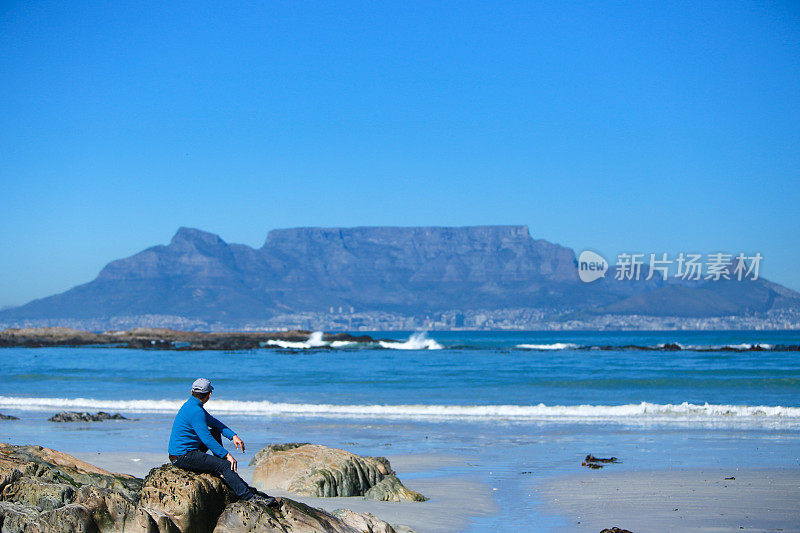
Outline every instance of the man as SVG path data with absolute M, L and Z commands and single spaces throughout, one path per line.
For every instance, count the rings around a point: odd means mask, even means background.
M 256 491 L 247 485 L 237 473 L 237 460 L 222 446 L 221 435 L 231 440 L 241 452 L 245 452 L 245 444 L 231 429 L 206 412 L 203 406 L 209 399 L 214 387 L 208 379 L 198 378 L 192 385 L 191 396 L 178 411 L 172 427 L 168 450 L 170 462 L 176 467 L 196 472 L 207 473 L 215 473 L 221 475 L 226 484 L 240 499 L 272 505 L 275 499 Z M 209 449 L 213 455 L 205 453 Z

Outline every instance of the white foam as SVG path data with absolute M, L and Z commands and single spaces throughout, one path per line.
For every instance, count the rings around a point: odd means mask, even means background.
M 267 340 L 266 345 L 277 346 L 288 349 L 300 349 L 317 348 L 327 346 L 329 343 L 323 340 L 323 332 L 319 331 L 314 331 L 309 337 L 307 341 L 300 341 L 300 342 L 271 339 Z
M 380 346 L 388 349 L 411 350 L 425 350 L 423 349 L 436 350 L 441 349 L 444 347 L 434 340 L 427 338 L 427 333 L 423 331 L 412 334 L 406 342 L 399 342 L 379 341 Z
M 533 350 L 555 350 L 574 349 L 580 347 L 576 344 L 570 343 L 554 343 L 550 344 L 521 344 L 517 345 L 517 348 Z
M 757 343 L 753 344 L 747 343 L 742 343 L 744 344 L 726 345 L 723 347 L 725 348 L 737 350 L 749 350 L 754 348 L 758 348 L 766 350 L 770 350 L 773 346 L 769 344 L 763 343 Z
M 359 344 L 358 342 L 354 341 L 334 341 L 330 343 L 330 346 L 334 348 L 344 348 L 358 346 Z
M 613 405 L 581 405 L 569 406 L 540 404 L 536 405 L 349 405 L 276 403 L 264 401 L 215 400 L 209 405 L 209 410 L 217 413 L 247 415 L 335 417 L 441 420 L 456 419 L 549 421 L 554 422 L 594 422 L 613 421 L 626 424 L 657 423 L 740 423 L 753 426 L 800 427 L 800 407 L 697 404 L 655 404 L 644 402 L 637 404 Z M 100 400 L 89 398 L 33 398 L 0 396 L 0 407 L 25 411 L 88 410 L 123 411 L 147 413 L 175 413 L 186 400 Z

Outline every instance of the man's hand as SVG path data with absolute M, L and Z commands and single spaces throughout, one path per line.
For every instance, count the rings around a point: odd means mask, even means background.
M 225 458 L 226 460 L 230 462 L 232 471 L 237 473 L 237 462 L 235 458 L 229 453 L 228 453 Z
M 232 441 L 236 448 L 239 449 L 243 454 L 245 451 L 245 445 L 243 441 L 237 436 L 239 435 L 234 435 L 232 439 Z

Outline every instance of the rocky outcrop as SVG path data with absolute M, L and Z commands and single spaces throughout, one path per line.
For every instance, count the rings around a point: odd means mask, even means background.
M 586 467 L 593 469 L 599 469 L 603 468 L 603 464 L 612 463 L 616 463 L 620 462 L 616 457 L 604 458 L 598 458 L 592 455 L 593 454 L 588 454 L 580 465 Z
M 43 328 L 9 328 L 0 332 L 0 347 L 33 347 L 97 345 L 136 349 L 175 350 L 246 350 L 261 348 L 278 348 L 280 343 L 271 345 L 270 341 L 307 342 L 310 338 L 312 331 L 298 330 L 275 332 L 206 332 L 182 331 L 159 328 L 137 328 L 127 331 L 109 331 L 102 333 L 96 333 L 61 327 L 45 327 Z M 361 343 L 372 343 L 376 340 L 366 335 L 355 336 L 346 333 L 322 334 L 319 341 L 330 343 L 337 341 Z
M 219 477 L 208 474 L 195 474 L 167 465 L 153 469 L 144 480 L 103 470 L 63 453 L 38 446 L 18 446 L 0 443 L 0 529 L 4 533 L 134 532 L 139 533 L 250 533 L 265 532 L 298 533 L 326 532 L 335 533 L 396 533 L 390 525 L 369 514 L 354 513 L 346 509 L 332 514 L 282 497 L 271 508 L 259 503 L 236 501 L 234 496 Z
M 65 483 L 75 488 L 85 485 L 91 485 L 116 491 L 130 498 L 134 498 L 141 489 L 142 480 L 129 475 L 112 473 L 61 452 L 35 445 L 17 446 L 6 443 L 0 443 L 0 491 L 5 491 L 10 482 L 24 478 L 53 483 Z
M 103 411 L 93 414 L 86 412 L 69 412 L 63 411 L 49 418 L 48 421 L 61 423 L 62 422 L 86 422 L 110 420 L 127 420 L 129 419 L 118 413 L 113 415 Z
M 5 415 L 1 413 L 0 414 L 0 420 L 17 420 L 20 418 L 13 416 L 9 415 Z
M 200 533 L 212 531 L 217 520 L 227 505 L 236 499 L 220 477 L 209 474 L 196 474 L 168 465 L 152 469 L 144 481 L 139 504 L 152 516 L 171 524 L 180 531 L 196 531 Z
M 66 454 L 38 446 L 15 446 L 4 443 L 0 445 L 0 521 L 3 533 L 45 531 L 55 533 L 102 531 L 147 531 L 152 521 L 136 504 L 142 481 L 131 476 L 116 474 L 100 469 Z
M 281 444 L 271 444 L 266 446 L 254 454 L 253 458 L 249 461 L 249 466 L 255 466 L 258 464 L 265 462 L 271 453 L 286 451 L 301 447 L 310 445 L 310 443 L 283 443 Z
M 405 487 L 395 475 L 387 475 L 377 483 L 368 489 L 364 494 L 365 498 L 380 501 L 391 501 L 396 502 L 404 500 L 411 501 L 425 501 L 428 499 L 420 494 Z
M 426 501 L 425 497 L 404 487 L 394 474 L 386 458 L 362 457 L 347 451 L 318 445 L 293 443 L 269 446 L 259 451 L 251 463 L 255 466 L 254 485 L 261 490 L 280 489 L 299 495 L 321 497 L 358 496 L 385 501 Z
M 227 507 L 217 522 L 213 533 L 224 533 L 232 531 L 246 531 L 254 533 L 303 533 L 307 532 L 350 533 L 362 532 L 371 533 L 397 533 L 392 526 L 368 513 L 356 513 L 348 509 L 339 510 L 329 513 L 323 510 L 310 507 L 286 498 L 278 498 L 277 505 L 268 508 L 248 502 L 241 501 Z

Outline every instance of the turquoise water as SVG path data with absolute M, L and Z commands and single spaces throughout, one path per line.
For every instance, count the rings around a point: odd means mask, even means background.
M 312 406 L 317 405 L 415 404 L 433 406 L 545 405 L 549 406 L 651 404 L 703 404 L 799 407 L 800 403 L 800 352 L 778 348 L 800 346 L 800 332 L 685 333 L 681 332 L 634 333 L 572 333 L 438 332 L 428 335 L 443 349 L 405 350 L 363 346 L 335 349 L 265 349 L 237 352 L 197 352 L 128 350 L 115 348 L 17 348 L 0 350 L 0 409 L 13 407 L 8 398 L 18 398 L 22 409 L 27 406 L 23 398 L 90 398 L 98 400 L 160 400 L 181 398 L 195 376 L 207 376 L 217 385 L 215 400 L 291 403 Z M 656 347 L 667 342 L 710 351 L 625 348 L 595 349 L 602 346 Z M 752 345 L 771 346 L 771 351 L 726 351 L 715 347 Z M 245 414 L 257 406 L 230 405 L 230 411 Z M 575 345 L 564 349 L 524 349 L 517 346 L 550 346 Z M 408 334 L 378 332 L 373 336 L 405 338 Z
M 414 477 L 463 476 L 499 489 L 490 493 L 499 508 L 497 515 L 474 519 L 473 531 L 520 529 L 538 516 L 539 530 L 569 530 L 560 517 L 547 515 L 536 489 L 547 477 L 577 472 L 584 454 L 613 455 L 624 460 L 614 469 L 706 466 L 737 467 L 760 466 L 797 467 L 800 458 L 800 332 L 570 332 L 434 332 L 405 344 L 257 350 L 242 352 L 181 352 L 93 347 L 0 349 L 0 412 L 21 417 L 20 421 L 0 423 L 0 441 L 40 444 L 68 451 L 164 452 L 172 417 L 197 376 L 209 377 L 217 387 L 207 408 L 245 436 L 253 451 L 270 442 L 309 441 L 347 449 L 364 455 L 425 454 L 457 454 L 466 458 L 461 466 L 399 474 L 413 488 Z M 120 412 L 137 420 L 96 424 L 51 424 L 45 418 L 63 409 Z M 370 335 L 405 342 L 412 333 L 378 332 Z M 684 349 L 668 352 L 660 345 L 677 343 Z

